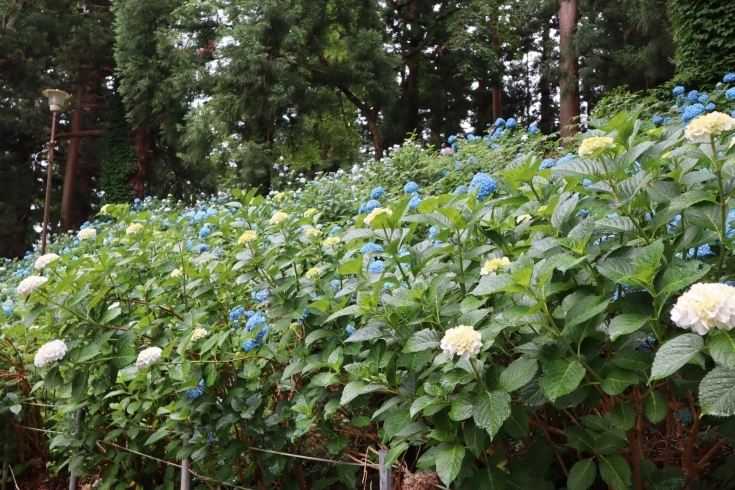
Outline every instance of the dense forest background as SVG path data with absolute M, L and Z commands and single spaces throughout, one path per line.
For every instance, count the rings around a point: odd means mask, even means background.
M 677 83 L 699 88 L 715 84 L 721 75 L 735 67 L 735 9 L 715 0 L 242 0 L 0 0 L 0 177 L 0 256 L 22 256 L 39 238 L 52 116 L 40 91 L 56 87 L 73 95 L 58 124 L 51 213 L 52 233 L 78 228 L 105 202 L 123 202 L 153 194 L 186 199 L 230 185 L 257 187 L 266 193 L 278 175 L 277 163 L 305 173 L 335 170 L 365 158 L 381 158 L 387 149 L 413 135 L 438 148 L 453 133 L 485 134 L 497 118 L 514 117 L 521 125 L 535 123 L 542 133 L 568 136 L 582 128 L 601 99 L 610 93 L 652 93 Z

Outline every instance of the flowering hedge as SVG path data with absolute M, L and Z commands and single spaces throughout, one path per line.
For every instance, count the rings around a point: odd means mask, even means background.
M 51 244 L 54 254 L 5 265 L 2 335 L 0 416 L 13 418 L 18 438 L 29 424 L 48 431 L 53 470 L 66 467 L 102 488 L 174 488 L 176 469 L 139 454 L 171 462 L 191 457 L 197 485 L 294 488 L 357 487 L 359 466 L 308 464 L 278 453 L 294 453 L 347 462 L 376 459 L 368 448 L 389 447 L 388 461 L 406 470 L 431 469 L 451 488 L 649 488 L 662 489 L 727 487 L 735 476 L 730 455 L 735 444 L 735 304 L 733 241 L 735 177 L 734 118 L 712 109 L 680 126 L 679 106 L 666 123 L 622 113 L 585 134 L 578 152 L 551 153 L 546 138 L 502 120 L 488 138 L 452 138 L 452 150 L 436 153 L 410 141 L 385 160 L 319 178 L 264 198 L 238 189 L 193 207 L 155 199 L 103 207 L 96 222 Z M 75 436 L 74 415 L 79 408 L 86 414 Z M 717 97 L 727 104 L 726 85 Z

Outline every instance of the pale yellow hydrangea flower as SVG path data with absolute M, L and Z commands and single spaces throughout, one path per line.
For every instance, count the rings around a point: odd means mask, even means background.
M 254 240 L 257 236 L 257 235 L 256 231 L 252 230 L 247 230 L 238 238 L 237 243 L 241 245 L 246 244 Z
M 734 135 L 731 139 L 730 144 L 729 142 L 728 148 L 733 148 L 731 147 L 735 146 L 735 137 Z
M 340 242 L 340 238 L 335 236 L 334 237 L 330 237 L 324 240 L 323 244 L 326 248 L 327 247 L 335 245 Z
M 304 235 L 309 238 L 315 237 L 319 235 L 319 230 L 318 230 L 315 228 L 310 228 L 305 231 Z
M 308 279 L 314 279 L 320 276 L 321 271 L 319 267 L 313 267 L 305 273 L 305 277 Z
M 279 200 L 286 196 L 284 192 L 277 192 L 279 193 L 275 194 L 274 199 Z
M 501 258 L 496 258 L 486 261 L 484 265 L 481 270 L 481 275 L 487 275 L 507 267 L 511 263 L 507 257 L 503 257 Z
M 195 328 L 193 332 L 191 337 L 191 341 L 194 342 L 204 337 L 208 334 L 207 330 L 203 328 Z
M 89 227 L 91 228 L 87 228 L 80 230 L 77 234 L 77 238 L 80 240 L 95 239 L 97 235 L 96 229 Z
M 182 270 L 177 268 L 178 269 L 174 269 L 171 273 L 171 277 L 173 278 L 177 278 L 182 276 L 183 274 Z
M 724 113 L 715 111 L 698 117 L 691 121 L 687 126 L 685 130 L 685 135 L 687 139 L 694 141 L 708 141 L 711 136 L 719 135 L 723 132 L 735 129 L 735 119 L 729 115 Z
M 108 212 L 110 206 L 109 202 L 108 204 L 103 205 L 101 209 L 100 210 L 100 214 L 106 215 Z
M 444 336 L 441 341 L 440 346 L 444 353 L 451 359 L 456 354 L 468 360 L 471 357 L 478 355 L 482 346 L 481 333 L 477 331 L 471 326 L 464 325 L 460 325 L 446 331 Z
M 608 137 L 593 136 L 585 139 L 581 144 L 577 154 L 581 157 L 585 157 L 591 155 L 597 151 L 601 149 L 612 148 L 614 147 L 614 143 L 612 139 Z
M 520 224 L 524 222 L 528 221 L 532 219 L 532 216 L 529 214 L 525 214 L 518 216 L 516 219 L 517 224 Z
M 374 209 L 365 217 L 364 222 L 369 225 L 376 217 L 382 214 L 386 214 L 388 217 L 392 217 L 393 211 L 387 208 L 381 208 L 379 207 Z
M 735 326 L 735 287 L 719 283 L 696 283 L 688 291 L 681 295 L 671 311 L 671 319 L 681 328 L 688 328 L 702 335 L 706 334 L 712 327 L 729 330 Z
M 304 212 L 303 216 L 307 218 L 312 216 L 317 213 L 317 209 L 313 208 L 309 208 Z
M 143 230 L 143 225 L 139 223 L 132 223 L 131 225 L 127 227 L 126 232 L 126 234 L 131 235 L 129 234 L 134 234 L 138 233 L 142 228 Z
M 277 211 L 270 219 L 270 224 L 278 224 L 283 222 L 287 220 L 289 216 L 285 212 Z

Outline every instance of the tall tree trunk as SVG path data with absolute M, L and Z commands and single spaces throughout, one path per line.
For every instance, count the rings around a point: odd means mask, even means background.
M 541 51 L 539 88 L 540 96 L 540 119 L 538 127 L 543 134 L 551 134 L 553 126 L 553 119 L 551 107 L 551 84 L 548 74 L 548 70 L 550 58 L 550 48 L 549 44 L 550 34 L 550 26 L 547 18 L 543 24 L 542 37 L 542 51 Z
M 69 141 L 62 195 L 61 214 L 61 232 L 67 232 L 71 227 L 74 205 L 74 190 L 76 173 L 79 161 L 80 137 L 72 137 Z M 76 108 L 72 116 L 71 129 L 72 133 L 82 131 L 85 101 L 86 83 L 86 75 L 83 69 L 80 68 L 75 96 Z
M 579 65 L 573 44 L 573 37 L 575 32 L 578 15 L 578 5 L 577 0 L 560 0 L 559 21 L 560 48 L 561 60 L 560 95 L 561 102 L 560 111 L 560 120 L 562 145 L 570 144 L 568 138 L 579 131 L 578 122 L 580 111 L 580 99 L 578 81 Z
M 502 102 L 501 98 L 502 94 L 502 73 L 495 74 L 495 80 L 492 89 L 492 96 L 493 118 L 494 121 L 502 117 Z M 499 41 L 496 33 L 492 38 L 491 43 L 491 47 L 497 52 Z
M 379 130 L 378 123 L 377 111 L 374 111 L 373 115 L 366 117 L 368 123 L 368 127 L 372 140 L 374 148 L 374 156 L 375 160 L 380 160 L 383 155 L 383 147 L 382 138 Z
M 136 198 L 143 199 L 145 196 L 145 187 L 147 170 L 148 148 L 149 130 L 141 127 L 137 129 L 134 138 L 134 145 L 136 153 L 136 169 L 132 179 L 132 186 L 135 192 Z

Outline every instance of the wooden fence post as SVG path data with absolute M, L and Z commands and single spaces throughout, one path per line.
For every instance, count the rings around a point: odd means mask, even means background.
M 83 409 L 78 409 L 76 413 L 76 419 L 75 438 L 78 438 L 81 434 L 81 425 L 83 420 L 84 414 Z M 74 470 L 72 470 L 69 485 L 69 490 L 77 490 L 78 476 Z
M 380 449 L 379 452 L 379 480 L 380 490 L 393 490 L 393 479 L 392 470 L 390 467 L 386 467 L 384 463 L 388 451 Z
M 190 484 L 191 480 L 190 471 L 190 458 L 184 458 L 181 463 L 181 479 L 180 490 L 190 490 Z M 183 441 L 183 447 L 186 447 L 188 444 L 188 439 L 184 438 Z

